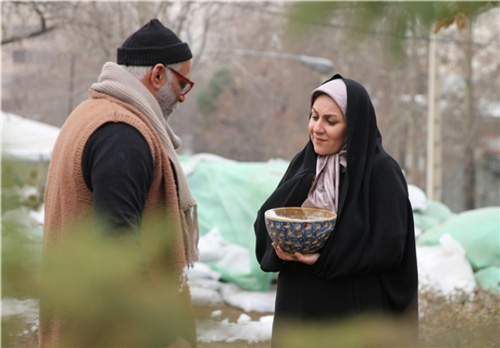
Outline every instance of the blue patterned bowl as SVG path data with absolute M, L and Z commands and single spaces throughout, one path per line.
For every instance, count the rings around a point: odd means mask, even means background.
M 322 209 L 295 207 L 283 207 L 267 210 L 264 214 L 266 226 L 270 238 L 286 252 L 290 253 L 299 252 L 304 254 L 315 253 L 324 246 L 335 225 L 337 215 L 330 211 Z

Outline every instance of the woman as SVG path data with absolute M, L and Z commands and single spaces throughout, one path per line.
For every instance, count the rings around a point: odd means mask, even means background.
M 311 110 L 308 129 L 310 138 L 305 148 L 294 157 L 278 186 L 260 209 L 254 225 L 256 236 L 256 255 L 262 269 L 267 272 L 279 272 L 277 287 L 273 339 L 283 324 L 289 320 L 333 320 L 366 313 L 389 314 L 404 314 L 417 322 L 417 272 L 413 217 L 403 173 L 395 160 L 384 151 L 372 103 L 365 89 L 358 82 L 336 75 L 311 93 Z M 264 220 L 264 212 L 269 209 L 282 206 L 309 206 L 331 210 L 338 214 L 335 228 L 323 249 L 317 253 L 307 255 L 286 253 L 272 242 L 267 233 Z

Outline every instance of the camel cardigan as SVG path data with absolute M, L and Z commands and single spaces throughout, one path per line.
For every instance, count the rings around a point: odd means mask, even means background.
M 189 291 L 184 274 L 186 259 L 178 205 L 178 199 L 174 174 L 167 154 L 157 133 L 146 117 L 132 107 L 110 96 L 90 89 L 90 98 L 78 106 L 70 115 L 63 126 L 54 148 L 49 170 L 45 195 L 44 257 L 59 247 L 63 247 L 81 233 L 92 235 L 91 227 L 94 226 L 93 197 L 85 183 L 82 172 L 82 156 L 86 142 L 99 127 L 110 122 L 120 122 L 130 125 L 140 132 L 148 144 L 154 161 L 154 170 L 152 183 L 147 196 L 141 224 L 141 244 L 149 278 L 153 282 L 161 283 L 167 276 L 177 280 L 180 297 L 189 310 L 191 306 Z M 59 347 L 71 337 L 71 325 L 57 313 L 52 310 L 45 310 L 41 302 L 39 337 L 39 347 Z M 196 346 L 196 336 L 193 321 L 182 336 Z M 44 277 L 42 272 L 42 285 Z

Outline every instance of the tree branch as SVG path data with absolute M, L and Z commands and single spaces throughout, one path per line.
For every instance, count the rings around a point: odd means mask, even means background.
M 31 38 L 46 34 L 56 28 L 56 26 L 47 26 L 47 22 L 45 17 L 45 13 L 40 6 L 44 6 L 39 3 L 35 1 L 31 1 L 31 6 L 32 8 L 39 18 L 40 22 L 40 28 L 36 31 L 30 33 L 26 33 L 8 38 L 2 38 L 1 45 L 9 44 L 10 43 L 22 41 L 22 40 Z M 17 3 L 17 6 L 24 5 L 21 3 Z
M 47 33 L 50 32 L 56 28 L 56 26 L 51 26 L 53 27 L 46 27 L 34 32 L 24 35 L 16 36 L 8 38 L 2 39 L 1 44 L 2 45 L 8 44 L 10 43 L 22 41 L 22 40 L 31 38 L 39 36 Z

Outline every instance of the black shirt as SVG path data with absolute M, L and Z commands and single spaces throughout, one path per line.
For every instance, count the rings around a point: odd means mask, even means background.
M 147 195 L 153 179 L 154 165 L 152 154 L 146 141 L 139 131 L 126 123 L 106 123 L 93 133 L 85 146 L 82 158 L 82 170 L 85 183 L 88 188 L 93 194 L 93 202 L 96 219 L 100 226 L 106 226 L 106 228 L 97 229 L 108 236 L 128 234 L 138 236 L 141 223 L 141 219 Z

